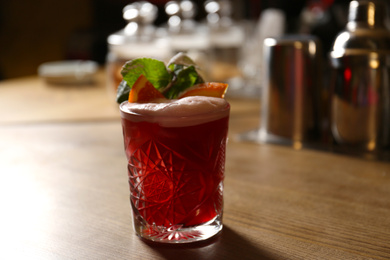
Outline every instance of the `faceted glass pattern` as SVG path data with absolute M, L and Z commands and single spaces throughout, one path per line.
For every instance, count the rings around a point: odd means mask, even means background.
M 163 127 L 156 123 L 142 122 L 134 122 L 122 117 L 126 153 L 128 158 L 128 172 L 130 191 L 130 199 L 133 211 L 134 224 L 136 232 L 142 237 L 155 241 L 173 243 L 191 242 L 208 238 L 219 232 L 222 228 L 223 188 L 226 143 L 227 139 L 228 117 L 198 125 L 182 127 Z

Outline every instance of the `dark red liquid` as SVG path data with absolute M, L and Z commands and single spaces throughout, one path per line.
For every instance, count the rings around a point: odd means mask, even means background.
M 139 214 L 147 224 L 168 227 L 174 225 L 192 226 L 207 222 L 211 220 L 221 213 L 223 205 L 222 194 L 222 182 L 224 177 L 225 154 L 228 126 L 228 116 L 211 122 L 192 126 L 180 127 L 163 127 L 156 123 L 144 122 L 134 122 L 122 117 L 122 120 L 126 155 L 128 159 L 128 171 L 130 190 L 131 194 L 130 199 L 134 212 Z

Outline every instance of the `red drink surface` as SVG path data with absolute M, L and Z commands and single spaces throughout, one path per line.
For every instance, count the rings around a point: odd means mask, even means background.
M 130 190 L 131 194 L 130 199 L 134 212 L 139 214 L 148 225 L 152 225 L 168 227 L 175 225 L 190 226 L 201 224 L 210 221 L 222 212 L 223 202 L 222 196 L 224 175 L 225 155 L 228 128 L 229 108 L 228 104 L 223 108 L 224 112 L 215 113 L 215 119 L 189 125 L 172 127 L 166 126 L 157 120 L 142 121 L 142 115 L 122 116 L 122 122 L 126 155 L 128 159 L 128 171 Z M 184 120 L 181 116 L 176 120 Z

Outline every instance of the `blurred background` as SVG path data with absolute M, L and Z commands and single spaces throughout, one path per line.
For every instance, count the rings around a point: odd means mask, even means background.
M 120 0 L 70 0 L 64 1 L 42 0 L 20 0 L 16 1 L 0 1 L 0 80 L 37 75 L 51 85 L 71 85 L 108 86 L 111 101 L 116 97 L 118 86 L 122 80 L 120 72 L 124 63 L 134 58 L 145 57 L 157 58 L 166 62 L 178 52 L 185 51 L 201 68 L 205 81 L 227 82 L 229 86 L 228 97 L 257 99 L 262 98 L 262 127 L 272 123 L 279 130 L 292 130 L 282 134 L 289 139 L 297 121 L 311 130 L 313 138 L 330 143 L 330 130 L 339 126 L 350 136 L 356 136 L 357 128 L 362 129 L 358 134 L 370 151 L 377 148 L 376 136 L 384 136 L 380 144 L 388 150 L 390 146 L 388 63 L 381 61 L 383 55 L 389 52 L 390 32 L 384 34 L 385 27 L 390 28 L 389 16 L 390 0 L 361 0 L 350 5 L 351 0 L 159 0 L 140 1 Z M 333 61 L 329 55 L 337 36 L 349 36 L 338 38 L 354 40 L 353 48 L 359 48 L 359 56 L 363 50 L 369 61 L 360 63 L 348 56 L 337 56 Z M 283 39 L 300 39 L 300 41 L 289 41 L 285 48 L 280 44 L 275 44 L 278 37 L 289 35 Z M 358 22 L 350 22 L 351 34 L 340 33 L 346 28 L 350 9 L 352 20 L 359 18 Z M 341 48 L 332 54 L 346 53 L 341 43 Z M 269 46 L 263 44 L 268 37 L 273 38 Z M 302 44 L 308 42 L 308 38 L 316 39 L 304 48 Z M 344 117 L 338 122 L 333 122 L 336 117 Z M 266 130 L 276 135 L 277 131 Z M 262 91 L 273 87 L 273 91 Z M 341 107 L 336 109 L 335 101 Z M 379 53 L 376 57 L 371 51 Z
M 77 59 L 93 60 L 103 65 L 106 60 L 108 48 L 107 43 L 107 37 L 125 27 L 128 22 L 123 19 L 122 12 L 123 8 L 135 1 L 115 0 L 70 0 L 64 1 L 42 0 L 20 0 L 18 1 L 0 1 L 0 79 L 6 79 L 29 75 L 35 75 L 40 64 L 50 61 Z M 324 53 L 328 51 L 337 33 L 345 26 L 349 0 L 231 0 L 231 18 L 237 22 L 250 24 L 255 28 L 264 10 L 271 8 L 275 8 L 282 11 L 285 16 L 285 33 L 308 33 L 317 35 L 323 41 Z M 158 14 L 153 24 L 158 27 L 166 25 L 169 17 L 164 9 L 168 0 L 150 0 L 158 9 Z M 204 7 L 205 0 L 194 1 L 197 8 L 193 19 L 199 22 L 205 22 L 207 18 L 207 13 Z

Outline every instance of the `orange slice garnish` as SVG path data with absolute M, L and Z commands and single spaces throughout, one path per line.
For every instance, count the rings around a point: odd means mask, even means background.
M 208 83 L 203 83 L 195 85 L 191 87 L 179 94 L 178 98 L 182 98 L 190 96 L 202 96 L 215 97 L 224 98 L 224 96 L 227 90 L 228 86 L 229 85 L 225 83 L 211 82 L 206 82 Z
M 144 75 L 140 75 L 132 87 L 130 91 L 128 101 L 129 103 L 142 102 L 148 102 L 159 99 L 165 99 L 165 98 L 162 93 L 157 90 L 147 79 Z

